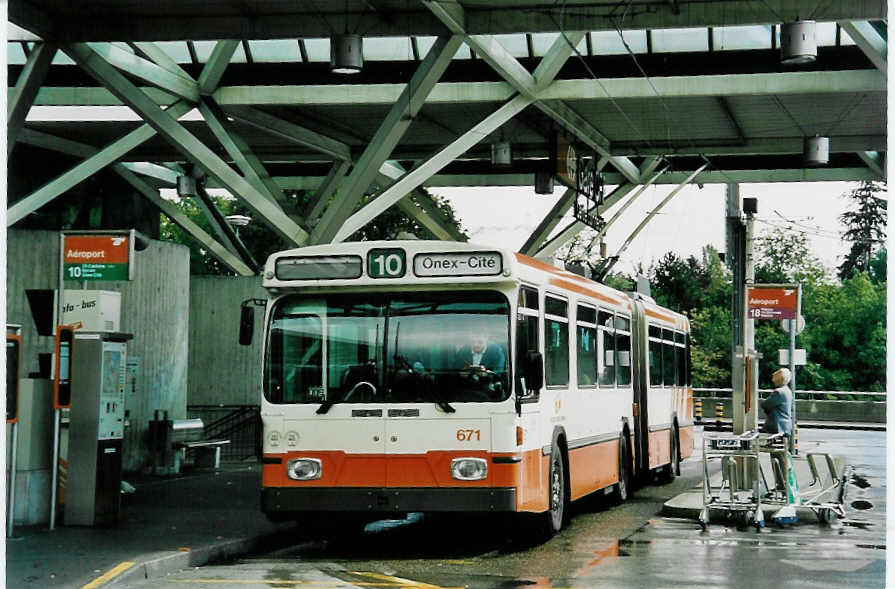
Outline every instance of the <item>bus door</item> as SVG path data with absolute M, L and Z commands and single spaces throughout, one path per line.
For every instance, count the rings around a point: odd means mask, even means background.
M 648 396 L 650 383 L 649 378 L 648 335 L 646 317 L 643 304 L 635 299 L 632 317 L 632 356 L 634 401 L 636 408 L 634 423 L 635 474 L 639 476 L 649 472 L 649 409 Z

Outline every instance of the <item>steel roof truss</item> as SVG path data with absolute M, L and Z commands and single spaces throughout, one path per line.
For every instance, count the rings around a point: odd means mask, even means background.
M 206 98 L 199 103 L 199 110 L 212 132 L 227 152 L 247 181 L 251 184 L 264 196 L 283 209 L 284 199 L 282 191 L 272 180 L 261 162 L 252 152 L 248 144 L 239 136 L 228 122 L 225 113 L 210 99 Z
M 532 255 L 536 253 L 537 249 L 570 209 L 574 203 L 577 196 L 577 191 L 569 187 L 561 196 L 518 251 L 526 255 Z
M 275 205 L 270 202 L 249 183 L 235 172 L 218 156 L 181 125 L 176 119 L 161 109 L 144 93 L 89 47 L 82 44 L 67 46 L 66 52 L 84 69 L 114 93 L 145 120 L 174 147 L 191 162 L 203 168 L 234 195 L 241 200 L 257 215 L 288 242 L 301 246 L 307 239 L 307 233 Z
M 353 215 L 345 222 L 332 241 L 336 242 L 343 241 L 361 227 L 383 212 L 425 181 L 481 140 L 485 136 L 491 133 L 532 103 L 532 99 L 521 95 L 517 95 L 460 137 L 426 160 L 420 163 L 412 170 L 393 183 L 368 204 Z
M 335 192 L 344 180 L 345 175 L 348 171 L 351 165 L 351 161 L 336 161 L 332 166 L 328 174 L 316 191 L 308 205 L 305 216 L 309 226 L 313 225 L 328 205 L 330 199 Z
M 225 71 L 233 55 L 239 44 L 238 40 L 231 39 L 218 41 L 215 46 L 198 79 L 199 90 L 201 94 L 206 95 L 210 94 L 216 90 Z
M 111 169 L 131 185 L 192 237 L 212 255 L 237 274 L 248 276 L 255 273 L 238 258 L 229 252 L 210 235 L 185 215 L 183 211 L 171 202 L 161 197 L 156 189 L 137 176 L 135 172 L 151 175 L 166 182 L 176 183 L 176 172 L 172 172 L 174 178 L 156 169 L 165 167 L 149 163 L 129 164 L 119 162 L 112 165 Z M 42 132 L 25 129 L 22 136 L 22 142 L 79 157 L 92 156 L 99 152 L 98 148 L 78 142 L 53 136 Z
M 454 33 L 465 35 L 466 44 L 477 51 L 493 69 L 522 94 L 531 98 L 537 98 L 552 85 L 556 76 L 586 33 L 580 32 L 564 32 L 556 39 L 535 70 L 534 76 L 492 36 L 469 35 L 464 26 L 465 20 L 462 8 L 458 3 L 429 0 L 424 0 L 424 4 Z M 590 124 L 567 105 L 558 100 L 546 104 L 538 100 L 535 105 L 577 138 L 603 156 L 610 156 L 609 141 Z M 640 177 L 636 175 L 636 166 L 624 156 L 613 156 L 610 161 L 629 181 L 638 182 Z
M 842 27 L 873 64 L 877 68 L 883 73 L 887 72 L 887 40 L 880 35 L 872 24 L 866 21 L 840 21 L 838 24 Z
M 879 174 L 881 178 L 885 179 L 887 175 L 886 171 L 885 154 L 874 151 L 863 151 L 856 154 L 866 163 L 868 168 Z
M 26 117 L 42 84 L 57 49 L 56 45 L 52 43 L 38 43 L 28 57 L 26 63 L 19 76 L 15 86 L 8 94 L 7 115 L 7 157 L 12 152 L 19 134 L 24 125 Z
M 351 161 L 350 147 L 346 144 L 289 121 L 284 120 L 259 109 L 242 106 L 229 108 L 225 111 L 235 119 L 269 133 L 324 154 L 334 159 L 342 161 Z
M 9 207 L 7 211 L 7 227 L 12 225 L 73 187 L 100 170 L 111 164 L 133 149 L 155 136 L 156 132 L 150 125 L 144 124 L 111 144 L 43 186 L 36 191 Z M 165 111 L 170 117 L 180 117 L 193 107 L 184 102 L 178 102 Z
M 381 166 L 391 154 L 402 138 L 434 87 L 451 62 L 462 41 L 460 36 L 439 36 L 377 130 L 351 172 L 342 184 L 337 197 L 324 212 L 311 237 L 312 243 L 324 243 L 332 241 L 342 225 L 354 211 L 361 198 L 376 176 Z
M 194 103 L 199 100 L 199 88 L 196 82 L 190 78 L 173 73 L 163 67 L 112 44 L 106 43 L 94 43 L 89 45 L 96 53 L 104 58 L 107 62 L 126 73 L 134 77 L 152 84 L 157 87 Z

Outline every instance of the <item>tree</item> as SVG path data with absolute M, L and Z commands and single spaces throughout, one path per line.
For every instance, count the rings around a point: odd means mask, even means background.
M 394 239 L 403 233 L 412 234 L 422 239 L 434 239 L 430 231 L 393 206 L 350 237 L 351 241 L 386 239 Z M 160 231 L 162 239 L 186 245 L 190 250 L 190 274 L 232 274 L 232 272 L 176 224 L 163 216 Z M 263 265 L 268 256 L 274 252 L 293 247 L 258 219 L 239 229 L 239 237 L 259 265 Z M 210 223 L 195 199 L 181 199 L 178 205 L 188 217 L 210 234 L 216 235 Z M 253 213 L 235 199 L 226 197 L 211 197 L 222 216 L 238 214 L 252 217 Z M 438 211 L 447 222 L 460 230 L 460 224 L 449 202 L 439 196 L 432 196 Z M 284 191 L 284 195 L 296 210 L 304 210 L 311 198 L 311 193 L 307 191 Z M 364 206 L 372 197 L 367 195 L 358 206 Z
M 718 305 L 723 306 L 728 304 L 730 295 L 729 279 L 715 249 L 708 245 L 703 248 L 701 258 L 690 256 L 685 260 L 673 252 L 666 253 L 660 261 L 651 267 L 649 273 L 651 282 L 654 288 L 654 297 L 658 303 L 681 312 L 691 313 L 695 309 Z
M 826 277 L 826 270 L 821 262 L 811 251 L 807 235 L 803 232 L 779 228 L 775 228 L 755 239 L 755 283 L 785 283 L 816 284 L 822 282 Z
M 870 272 L 875 253 L 883 246 L 885 238 L 885 227 L 887 219 L 887 200 L 878 194 L 886 192 L 885 184 L 873 181 L 863 181 L 858 187 L 844 196 L 852 201 L 853 208 L 840 215 L 839 219 L 846 228 L 842 236 L 843 240 L 852 244 L 846 258 L 838 268 L 838 276 L 843 280 L 852 276 L 858 272 Z

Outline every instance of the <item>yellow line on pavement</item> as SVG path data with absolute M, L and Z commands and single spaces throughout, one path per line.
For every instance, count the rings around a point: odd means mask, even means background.
M 95 589 L 109 581 L 121 573 L 134 566 L 134 562 L 125 561 L 119 564 L 102 575 L 85 585 L 80 588 L 82 589 Z
M 337 581 L 328 582 L 315 580 L 273 579 L 266 578 L 262 579 L 221 579 L 201 578 L 199 579 L 169 579 L 165 582 L 175 583 L 220 584 L 263 584 L 267 583 L 298 586 L 301 585 L 306 589 L 331 589 L 335 587 L 406 587 L 414 586 L 419 587 L 433 587 L 435 586 L 415 585 L 407 585 L 406 583 L 392 582 L 359 582 Z
M 353 574 L 364 576 L 368 576 L 377 579 L 394 582 L 401 586 L 408 587 L 412 587 L 422 589 L 464 589 L 462 588 L 446 588 L 439 586 L 393 576 L 370 572 L 353 572 Z

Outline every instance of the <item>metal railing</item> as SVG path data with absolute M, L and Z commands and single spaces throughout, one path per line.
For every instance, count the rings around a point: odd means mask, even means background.
M 822 400 L 863 400 L 886 401 L 887 392 L 857 391 L 828 391 L 806 390 L 797 390 L 795 393 L 797 399 Z M 732 394 L 732 388 L 693 388 L 694 396 L 704 398 L 731 398 Z M 759 389 L 759 392 L 765 396 L 774 390 L 772 389 Z
M 260 414 L 260 407 L 256 405 L 189 405 L 186 412 L 190 418 L 201 418 L 205 424 L 203 432 L 203 439 L 227 439 L 231 441 L 229 445 L 222 447 L 221 459 L 225 461 L 244 461 L 251 458 L 259 458 L 261 454 L 261 440 L 262 436 Z

